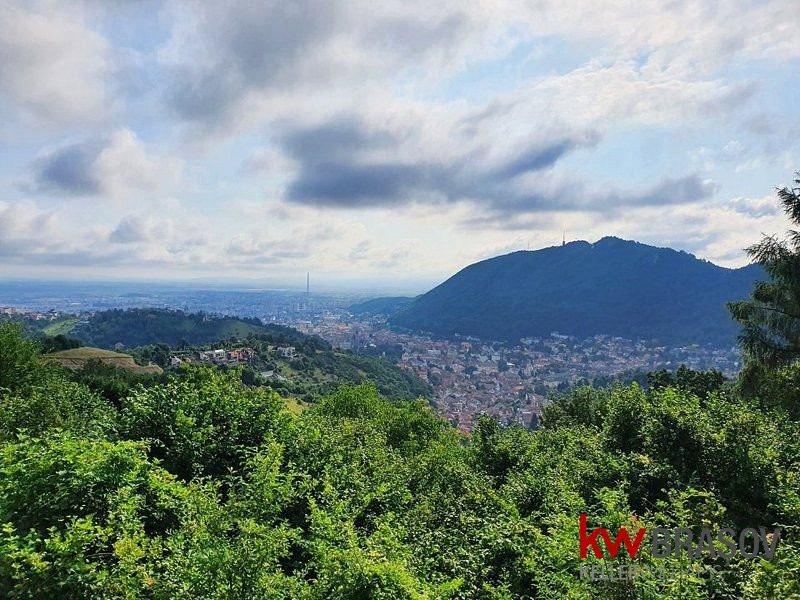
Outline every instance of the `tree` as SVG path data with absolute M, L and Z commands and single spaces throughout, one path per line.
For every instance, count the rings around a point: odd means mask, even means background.
M 0 388 L 5 388 L 12 391 L 24 388 L 30 382 L 38 379 L 40 369 L 38 364 L 39 352 L 37 345 L 25 337 L 22 324 L 14 322 L 0 323 Z
M 743 325 L 739 340 L 748 363 L 757 367 L 772 367 L 794 363 L 800 355 L 800 230 L 790 230 L 788 239 L 780 239 L 776 236 L 766 236 L 759 242 L 745 250 L 757 263 L 764 267 L 770 281 L 757 281 L 749 299 L 738 302 L 728 303 L 728 308 L 734 319 Z M 777 189 L 777 195 L 792 224 L 800 228 L 800 171 L 793 183 L 798 187 L 786 187 Z
M 647 373 L 647 382 L 652 391 L 671 387 L 690 392 L 704 400 L 709 394 L 720 390 L 724 386 L 725 377 L 719 370 L 713 369 L 706 371 L 696 371 L 682 364 L 675 373 L 663 369 L 658 371 Z
M 41 340 L 41 348 L 43 353 L 52 353 L 81 347 L 82 343 L 76 339 L 70 338 L 62 334 L 51 337 L 46 337 Z

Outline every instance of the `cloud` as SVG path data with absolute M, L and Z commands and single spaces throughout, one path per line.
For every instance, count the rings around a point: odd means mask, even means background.
M 94 163 L 103 148 L 96 143 L 86 142 L 64 147 L 54 151 L 39 161 L 36 167 L 36 181 L 40 187 L 48 190 L 77 195 L 90 195 L 99 193 L 101 189 L 101 183 L 94 168 Z
M 416 133 L 407 131 L 400 133 L 372 127 L 352 117 L 324 123 L 313 127 L 290 130 L 282 139 L 282 147 L 298 166 L 294 177 L 287 189 L 287 198 L 291 201 L 314 206 L 348 208 L 374 206 L 395 206 L 417 202 L 450 203 L 467 202 L 480 206 L 481 215 L 475 218 L 475 224 L 484 223 L 487 217 L 498 225 L 537 212 L 560 211 L 608 212 L 631 206 L 675 205 L 693 202 L 711 197 L 717 189 L 713 183 L 694 174 L 665 179 L 644 189 L 623 190 L 590 188 L 582 181 L 553 175 L 552 168 L 568 154 L 596 144 L 601 137 L 593 130 L 572 134 L 563 131 L 537 132 L 531 140 L 508 141 L 509 149 L 487 144 L 479 145 L 451 156 L 429 156 L 404 150 L 405 146 L 415 142 Z
M 519 151 L 499 151 L 486 141 L 473 142 L 471 149 L 462 147 L 450 153 L 433 146 L 426 152 L 417 150 L 425 145 L 424 134 L 412 128 L 399 131 L 373 126 L 353 117 L 340 118 L 313 126 L 289 128 L 280 141 L 282 148 L 297 165 L 295 174 L 287 189 L 286 199 L 302 204 L 346 208 L 405 204 L 422 200 L 455 202 L 470 199 L 499 200 L 511 191 L 510 187 L 519 176 L 548 170 L 570 152 L 595 144 L 600 137 L 594 131 L 572 134 L 565 132 L 535 133 L 530 140 L 518 141 Z
M 112 49 L 102 36 L 88 28 L 80 18 L 81 6 L 72 3 L 68 10 L 53 4 L 40 5 L 44 10 L 37 10 L 30 5 L 1 1 L 0 9 L 0 94 L 24 115 L 42 123 L 73 126 L 104 121 L 113 109 L 114 102 L 109 83 L 115 69 Z
M 691 247 L 703 256 L 731 259 L 737 248 L 782 218 L 760 196 L 796 168 L 798 122 L 786 90 L 795 88 L 800 50 L 796 36 L 794 0 L 738 1 L 563 0 L 425 3 L 411 0 L 190 3 L 175 1 L 135 3 L 120 13 L 117 5 L 86 0 L 65 7 L 51 0 L 0 1 L 0 141 L 9 148 L 0 167 L 0 243 L 16 264 L 60 264 L 149 274 L 158 270 L 254 273 L 306 271 L 309 263 L 331 272 L 369 274 L 406 265 L 439 275 L 498 248 L 559 243 L 563 229 L 591 240 L 610 234 Z M 27 173 L 28 185 L 19 186 L 19 173 Z
M 124 128 L 113 132 L 110 136 L 91 139 L 66 145 L 52 151 L 37 160 L 34 165 L 34 186 L 40 190 L 70 195 L 94 196 L 99 195 L 118 197 L 133 192 L 145 192 L 171 188 L 180 178 L 183 166 L 180 160 L 167 156 L 150 154 L 131 129 Z
M 230 135 L 242 126 L 272 121 L 277 110 L 285 115 L 304 107 L 313 111 L 386 101 L 386 88 L 413 92 L 438 90 L 473 66 L 504 58 L 526 46 L 533 46 L 530 61 L 535 61 L 537 49 L 590 52 L 583 66 L 551 74 L 533 84 L 545 98 L 551 96 L 550 110 L 565 112 L 579 104 L 579 113 L 615 109 L 617 115 L 659 120 L 659 115 L 728 109 L 743 104 L 755 91 L 751 81 L 730 85 L 716 76 L 733 59 L 787 61 L 800 56 L 792 28 L 786 25 L 793 17 L 792 0 L 742 4 L 736 0 L 717 1 L 713 9 L 700 0 L 672 3 L 607 0 L 546 1 L 524 4 L 513 2 L 387 2 L 303 0 L 289 4 L 273 0 L 259 3 L 240 1 L 222 4 L 170 4 L 171 38 L 159 54 L 161 67 L 170 75 L 164 101 L 180 118 L 222 135 Z M 520 86 L 523 100 L 530 100 L 531 84 Z
M 507 164 L 496 170 L 495 174 L 499 179 L 512 178 L 525 173 L 533 172 L 553 166 L 558 160 L 569 152 L 574 150 L 581 145 L 577 139 L 560 139 L 543 146 L 535 146 L 526 150 Z
M 2 246 L 10 248 L 20 241 L 37 233 L 52 234 L 56 227 L 57 219 L 55 211 L 46 211 L 29 202 L 22 202 L 12 204 L 0 201 L 0 239 Z
M 128 215 L 121 220 L 113 231 L 109 234 L 109 241 L 119 244 L 125 244 L 136 243 L 165 237 L 173 233 L 172 223 L 163 221 L 158 222 L 153 219 L 135 215 Z
M 170 46 L 162 51 L 162 58 L 171 75 L 166 98 L 168 105 L 181 117 L 188 120 L 213 122 L 224 119 L 251 93 L 279 86 L 290 85 L 308 65 L 308 57 L 321 50 L 327 39 L 334 35 L 341 6 L 335 3 L 303 0 L 291 3 L 273 1 L 256 3 L 243 1 L 220 5 L 212 3 L 194 5 L 194 11 L 176 10 L 176 26 Z
M 768 196 L 761 198 L 733 198 L 724 204 L 724 209 L 736 212 L 742 215 L 756 219 L 764 217 L 774 217 L 782 214 L 781 207 L 773 196 Z

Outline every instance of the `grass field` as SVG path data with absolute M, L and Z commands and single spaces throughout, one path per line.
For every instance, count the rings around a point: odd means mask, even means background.
M 44 334 L 49 336 L 66 335 L 70 333 L 78 322 L 78 318 L 68 318 L 56 321 L 50 324 L 42 330 Z
M 286 410 L 293 414 L 297 415 L 301 413 L 305 410 L 305 406 L 297 400 L 293 398 L 285 398 L 284 403 Z
M 133 358 L 129 355 L 91 347 L 81 347 L 45 355 L 42 359 L 44 362 L 57 363 L 66 368 L 73 370 L 77 370 L 83 367 L 89 360 L 97 360 L 106 365 L 112 366 L 139 374 L 157 374 L 162 372 L 161 368 L 155 365 L 141 366 L 136 364 Z

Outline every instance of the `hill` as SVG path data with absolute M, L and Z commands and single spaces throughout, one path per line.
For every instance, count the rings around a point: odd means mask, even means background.
M 70 331 L 69 335 L 88 345 L 104 348 L 111 348 L 120 343 L 127 347 L 135 347 L 156 344 L 166 344 L 172 346 L 187 344 L 195 345 L 214 342 L 231 338 L 243 338 L 249 335 L 265 332 L 266 328 L 256 319 L 244 319 L 203 314 L 190 314 L 178 310 L 156 309 L 132 309 L 122 310 L 116 309 L 96 313 L 88 321 L 79 323 Z
M 81 370 L 89 361 L 97 361 L 104 365 L 122 369 L 137 374 L 158 374 L 162 372 L 161 368 L 155 365 L 141 366 L 136 364 L 132 356 L 92 347 L 81 347 L 49 354 L 42 356 L 42 362 L 60 365 L 71 370 Z
M 725 309 L 725 302 L 746 298 L 754 281 L 762 275 L 761 268 L 753 265 L 738 269 L 723 268 L 684 252 L 607 237 L 593 244 L 581 241 L 535 251 L 520 251 L 479 262 L 467 267 L 413 302 L 389 320 L 395 326 L 445 335 L 461 334 L 496 340 L 515 340 L 528 336 L 545 336 L 553 332 L 582 337 L 604 334 L 634 339 L 645 338 L 676 344 L 705 343 L 733 346 L 738 330 Z
M 353 315 L 392 315 L 396 313 L 411 304 L 414 298 L 401 296 L 399 297 L 381 297 L 371 299 L 351 305 L 348 309 Z

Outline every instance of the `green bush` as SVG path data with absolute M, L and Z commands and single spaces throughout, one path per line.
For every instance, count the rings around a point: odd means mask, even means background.
M 237 372 L 222 373 L 212 367 L 185 368 L 180 377 L 174 378 L 165 385 L 135 389 L 122 403 L 118 418 L 120 435 L 125 439 L 149 440 L 151 456 L 160 459 L 169 471 L 186 480 L 199 476 L 223 477 L 241 468 L 250 453 L 266 440 L 270 432 L 281 427 L 281 423 L 288 418 L 282 411 L 282 402 L 274 393 L 244 386 Z

